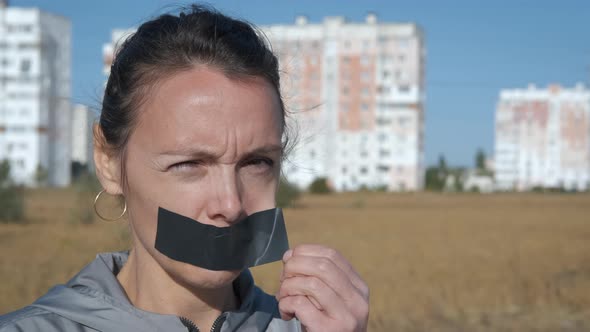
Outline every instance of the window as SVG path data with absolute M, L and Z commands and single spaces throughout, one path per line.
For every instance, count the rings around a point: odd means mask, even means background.
M 385 94 L 390 92 L 390 86 L 380 85 L 378 88 L 378 92 L 381 93 Z
M 406 93 L 410 92 L 410 87 L 407 85 L 400 85 L 398 89 L 399 92 L 402 93 Z
M 409 39 L 405 38 L 402 38 L 398 39 L 398 44 L 400 48 L 407 48 L 409 45 L 409 41 L 410 43 Z
M 18 132 L 18 133 L 26 131 L 26 128 L 23 126 L 14 126 L 12 127 L 8 127 L 8 131 L 13 132 Z
M 366 66 L 369 64 L 369 57 L 366 55 L 362 55 L 360 60 L 361 64 L 361 65 Z
M 369 110 L 369 108 L 368 104 L 364 103 L 362 103 L 361 105 L 361 109 L 364 113 L 365 112 Z
M 360 174 L 367 174 L 367 167 L 361 167 L 360 170 Z
M 31 61 L 28 59 L 22 59 L 21 62 L 20 67 L 21 73 L 26 74 L 27 74 L 30 72 L 31 66 Z
M 376 168 L 380 171 L 383 172 L 388 172 L 390 168 L 389 166 L 385 165 L 380 165 Z

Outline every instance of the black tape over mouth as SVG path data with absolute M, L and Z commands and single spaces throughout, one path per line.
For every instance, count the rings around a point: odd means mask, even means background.
M 275 208 L 261 211 L 251 214 L 244 219 L 228 227 L 218 227 L 200 222 L 191 218 L 183 216 L 160 207 L 158 211 L 158 220 L 155 247 L 159 252 L 172 259 L 210 270 L 220 271 L 229 270 L 239 270 L 281 260 L 283 255 L 289 248 L 287 233 L 281 208 Z

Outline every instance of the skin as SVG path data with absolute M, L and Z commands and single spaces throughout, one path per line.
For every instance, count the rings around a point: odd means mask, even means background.
M 280 172 L 281 151 L 281 115 L 279 98 L 273 87 L 262 78 L 230 79 L 215 69 L 197 66 L 156 83 L 145 103 L 140 106 L 138 121 L 128 141 L 125 153 L 121 156 L 95 140 L 95 162 L 99 179 L 105 190 L 111 195 L 124 195 L 127 205 L 133 245 L 128 261 L 117 276 L 132 303 L 143 310 L 186 317 L 207 331 L 221 312 L 234 309 L 240 305 L 231 285 L 241 271 L 212 271 L 169 259 L 154 249 L 158 206 L 197 220 L 220 227 L 231 225 L 254 212 L 274 207 Z M 309 331 L 365 331 L 368 314 L 368 288 L 347 261 L 334 250 L 318 245 L 301 245 L 286 253 L 280 291 L 277 296 L 283 318 L 289 319 L 296 316 Z M 120 171 L 123 157 L 125 162 L 126 182 L 122 182 Z

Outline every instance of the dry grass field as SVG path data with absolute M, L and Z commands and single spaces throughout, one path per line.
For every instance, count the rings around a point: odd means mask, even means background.
M 353 262 L 371 288 L 370 331 L 590 331 L 590 195 L 503 194 L 491 195 L 467 195 L 354 193 L 328 196 L 305 196 L 299 203 L 299 207 L 285 211 L 291 244 L 317 242 L 335 247 Z M 74 205 L 81 204 L 73 190 L 38 190 L 27 193 L 28 224 L 0 224 L 0 314 L 12 310 L 31 302 L 54 284 L 64 282 L 94 257 L 97 252 L 124 249 L 129 245 L 126 224 L 100 222 L 81 224 L 75 221 Z M 274 292 L 277 286 L 280 263 L 254 268 L 255 279 L 267 292 Z

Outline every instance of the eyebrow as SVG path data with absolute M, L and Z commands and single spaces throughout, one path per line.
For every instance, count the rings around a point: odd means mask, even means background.
M 201 148 L 195 147 L 191 147 L 187 148 L 182 148 L 175 150 L 166 151 L 158 154 L 161 156 L 189 156 L 195 158 L 210 160 L 216 159 L 220 157 L 219 155 L 209 150 Z M 243 153 L 241 159 L 245 156 L 249 156 L 261 154 L 267 154 L 279 151 L 282 152 L 282 146 L 273 144 L 268 144 Z

